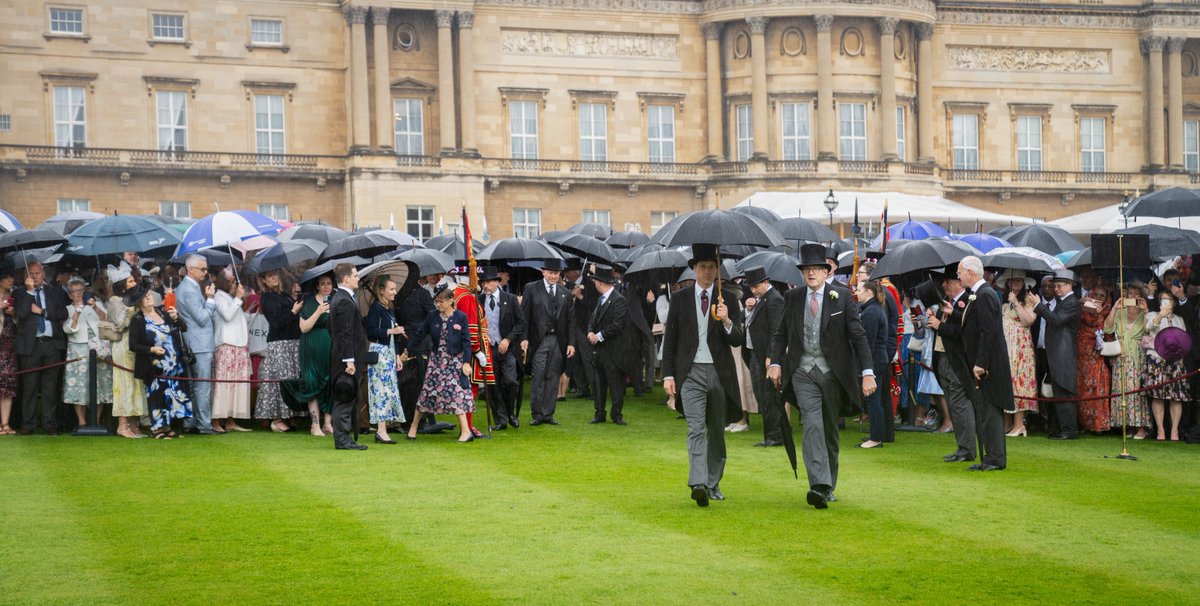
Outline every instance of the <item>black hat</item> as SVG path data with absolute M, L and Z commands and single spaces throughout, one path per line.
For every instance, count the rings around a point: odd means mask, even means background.
M 592 271 L 588 271 L 587 278 L 593 280 L 603 282 L 607 284 L 613 284 L 615 280 L 611 272 L 613 271 L 609 267 L 597 264 Z
M 827 261 L 830 261 L 836 264 L 840 255 L 837 249 L 831 246 L 826 248 L 825 257 Z
M 692 257 L 688 263 L 689 268 L 693 268 L 697 262 L 708 261 L 718 262 L 718 246 L 710 244 L 696 244 L 692 246 Z
M 341 371 L 337 376 L 331 385 L 332 393 L 335 402 L 349 402 L 357 399 L 358 391 L 358 383 L 355 376 Z
M 564 271 L 564 266 L 562 260 L 557 258 L 553 258 L 543 261 L 542 269 L 554 271 Z
M 497 281 L 500 280 L 499 271 L 496 266 L 483 266 L 481 270 L 479 278 L 478 278 L 480 282 L 484 282 L 493 280 Z
M 800 249 L 799 261 L 797 265 L 801 268 L 811 266 L 821 266 L 827 269 L 832 269 L 827 261 L 826 252 L 826 247 L 820 244 L 803 244 Z
M 867 251 L 865 254 L 865 259 L 877 261 L 881 259 L 885 256 L 885 253 L 880 251 Z
M 127 307 L 131 307 L 136 309 L 140 307 L 141 301 L 150 291 L 147 286 L 140 282 L 132 288 L 126 291 L 123 295 L 123 302 Z
M 744 284 L 751 286 L 758 284 L 769 279 L 764 267 L 760 266 L 756 266 L 745 271 L 744 278 Z

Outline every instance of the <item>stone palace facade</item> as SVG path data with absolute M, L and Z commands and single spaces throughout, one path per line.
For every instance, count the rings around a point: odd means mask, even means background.
M 0 205 L 32 225 L 57 212 L 72 210 L 205 216 L 217 209 L 249 208 L 289 220 L 318 219 L 346 227 L 390 224 L 423 237 L 457 225 L 461 206 L 487 221 L 489 236 L 530 235 L 587 220 L 650 231 L 681 212 L 737 202 L 756 192 L 843 189 L 938 194 L 983 209 L 1050 219 L 1120 202 L 1125 193 L 1200 182 L 1200 1 L 1072 0 L 1051 4 L 1014 0 L 849 0 L 203 0 L 102 2 L 11 0 L 0 10 Z

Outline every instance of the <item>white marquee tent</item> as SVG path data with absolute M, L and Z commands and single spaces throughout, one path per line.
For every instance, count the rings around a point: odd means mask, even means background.
M 1034 218 L 990 212 L 972 207 L 937 196 L 923 196 L 894 192 L 865 192 L 834 190 L 833 193 L 839 204 L 833 213 L 833 223 L 853 223 L 857 198 L 860 224 L 879 223 L 885 199 L 888 205 L 889 223 L 894 224 L 908 219 L 934 222 L 944 227 L 953 227 L 954 232 L 973 232 L 979 222 L 987 229 L 1003 226 L 1036 223 Z M 752 205 L 770 209 L 784 218 L 801 217 L 827 222 L 830 214 L 823 204 L 829 190 L 804 192 L 759 192 L 740 202 L 737 206 Z
M 1049 222 L 1075 234 L 1101 234 L 1110 233 L 1126 227 L 1126 222 L 1119 210 L 1119 203 Z M 1128 221 L 1128 227 L 1134 227 L 1140 225 L 1159 225 L 1200 231 L 1200 217 L 1167 218 L 1149 217 L 1131 217 Z

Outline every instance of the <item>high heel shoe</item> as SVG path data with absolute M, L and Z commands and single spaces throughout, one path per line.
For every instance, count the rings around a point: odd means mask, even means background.
M 1006 434 L 1007 437 L 1016 437 L 1020 436 L 1023 437 L 1027 437 L 1027 427 L 1021 427 L 1020 429 L 1014 430 Z
M 375 433 L 374 438 L 375 443 L 382 444 L 396 444 L 397 442 L 393 440 L 389 439 L 385 439 L 381 437 L 378 433 Z
M 476 439 L 474 435 L 470 435 L 466 440 L 461 440 L 463 439 L 456 440 L 460 443 L 466 443 L 474 441 Z

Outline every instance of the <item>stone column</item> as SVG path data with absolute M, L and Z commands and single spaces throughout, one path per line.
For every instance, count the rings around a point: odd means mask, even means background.
M 880 64 L 881 74 L 880 93 L 881 101 L 880 106 L 882 114 L 880 122 L 881 159 L 885 161 L 895 161 L 900 159 L 897 153 L 896 119 L 895 64 L 895 48 L 894 33 L 899 20 L 893 17 L 881 17 L 877 19 L 880 37 Z
M 1153 171 L 1162 169 L 1164 165 L 1164 105 L 1163 60 L 1162 53 L 1166 39 L 1160 36 L 1146 36 L 1141 39 L 1142 50 L 1147 54 L 1149 71 L 1148 86 L 1148 103 L 1149 121 L 1148 125 L 1149 141 L 1148 168 Z
M 350 26 L 351 42 L 350 68 L 351 84 L 351 151 L 361 151 L 370 147 L 369 109 L 369 97 L 365 24 L 368 11 L 367 6 L 348 5 L 343 8 L 343 15 Z
M 837 122 L 833 104 L 832 49 L 831 28 L 833 20 L 833 15 L 814 15 L 817 32 L 818 94 L 817 99 L 817 160 L 837 160 L 837 142 L 838 144 Z
M 917 119 L 912 121 L 918 127 L 918 161 L 924 163 L 936 163 L 933 141 L 934 137 L 933 68 L 932 39 L 934 28 L 933 23 L 919 23 L 916 28 L 918 61 L 917 88 L 918 96 Z
M 1167 161 L 1170 169 L 1180 171 L 1184 170 L 1183 143 L 1183 105 L 1182 68 L 1181 53 L 1187 38 L 1173 37 L 1167 40 L 1167 87 L 1168 91 L 1167 112 L 1168 154 Z
M 720 45 L 721 23 L 706 23 L 702 27 L 705 40 L 706 64 L 707 130 L 707 145 L 708 153 L 705 160 L 711 162 L 724 160 L 723 146 L 724 140 L 724 106 L 722 92 Z
M 449 10 L 436 10 L 435 15 L 437 26 L 438 67 L 439 129 L 442 155 L 453 154 L 457 148 L 456 125 L 456 108 L 454 86 L 454 71 L 451 27 L 453 23 L 454 12 Z
M 746 17 L 751 33 L 752 95 L 753 159 L 764 160 L 768 157 L 769 122 L 768 113 L 766 59 L 767 54 L 765 36 L 769 18 L 760 16 Z
M 473 45 L 473 29 L 474 13 L 467 11 L 458 12 L 459 40 L 459 69 L 461 104 L 461 133 L 463 154 L 473 157 L 478 157 L 475 128 L 475 91 Z
M 375 123 L 375 146 L 383 150 L 391 150 L 394 146 L 394 112 L 390 90 L 389 45 L 388 27 L 389 7 L 371 7 L 371 18 L 373 29 L 374 95 L 376 108 Z

